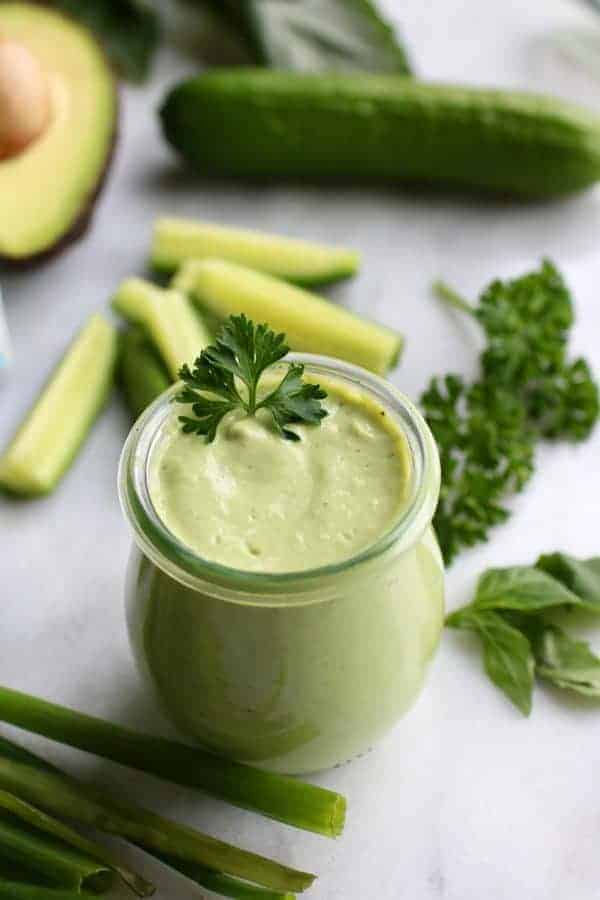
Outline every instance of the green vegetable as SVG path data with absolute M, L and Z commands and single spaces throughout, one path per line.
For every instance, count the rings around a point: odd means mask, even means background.
M 256 61 L 270 67 L 304 71 L 336 70 L 385 71 L 408 75 L 410 68 L 406 54 L 394 31 L 381 16 L 372 0 L 296 0 L 292 3 L 281 0 L 208 0 L 208 5 L 228 24 L 234 29 Z
M 113 870 L 138 896 L 143 897 L 151 896 L 155 889 L 153 885 L 134 872 L 124 867 L 119 863 L 111 852 L 101 845 L 85 837 L 78 832 L 18 797 L 0 789 L 0 816 L 8 814 L 40 832 L 44 832 L 86 855 L 91 859 L 103 864 Z
M 466 186 L 538 199 L 584 189 L 600 179 L 600 119 L 593 113 L 554 98 L 522 93 L 426 83 L 390 75 L 355 73 L 310 75 L 279 71 L 237 68 L 213 70 L 180 83 L 168 94 L 160 112 L 165 137 L 182 156 L 203 175 L 232 176 L 236 178 L 280 178 L 344 180 L 413 181 Z
M 591 697 L 600 697 L 600 660 L 591 650 L 587 643 L 570 637 L 560 628 L 553 624 L 546 624 L 537 630 L 532 643 L 536 662 L 536 672 L 540 677 L 549 681 L 558 687 Z
M 0 897 L 3 900 L 80 900 L 81 896 L 77 891 L 65 890 L 29 884 L 22 881 L 13 881 L 0 877 Z
M 251 417 L 262 409 L 270 412 L 275 428 L 283 438 L 296 441 L 300 440 L 298 434 L 285 427 L 290 424 L 318 424 L 327 413 L 320 403 L 327 395 L 317 384 L 302 382 L 304 365 L 290 364 L 280 383 L 266 396 L 259 398 L 257 394 L 260 380 L 266 369 L 283 358 L 289 351 L 284 334 L 276 334 L 265 324 L 257 326 L 243 315 L 231 317 L 221 330 L 214 345 L 205 348 L 195 362 L 193 372 L 185 364 L 178 374 L 186 386 L 175 398 L 178 403 L 191 404 L 194 417 L 179 416 L 183 432 L 205 436 L 208 443 L 214 440 L 218 426 L 225 415 L 235 409 L 242 409 Z M 245 396 L 240 393 L 236 379 L 242 382 L 247 392 Z M 199 391 L 210 393 L 209 397 Z M 212 396 L 222 398 L 215 401 Z
M 289 893 L 284 894 L 255 886 L 196 864 L 187 863 L 165 855 L 153 854 L 157 858 L 164 863 L 211 892 L 238 900 L 295 900 L 294 895 Z
M 132 414 L 136 419 L 147 407 L 152 402 L 172 384 L 167 371 L 142 330 L 134 328 L 127 328 L 122 336 L 119 361 L 119 380 L 127 403 Z
M 227 227 L 199 221 L 171 218 L 161 218 L 155 223 L 151 254 L 152 266 L 161 271 L 171 272 L 187 260 L 212 258 L 231 261 L 298 284 L 310 285 L 331 283 L 355 274 L 360 264 L 359 254 L 349 249 L 320 244 L 244 229 Z
M 49 0 L 51 5 L 63 11 L 91 29 L 98 36 L 112 62 L 125 77 L 137 81 L 145 79 L 149 72 L 151 61 L 159 40 L 160 32 L 158 16 L 144 0 Z
M 446 622 L 448 627 L 474 631 L 482 641 L 485 669 L 490 678 L 526 716 L 530 713 L 534 673 L 557 686 L 589 696 L 600 696 L 600 661 L 585 642 L 573 639 L 554 623 L 546 620 L 544 613 L 575 608 L 600 613 L 598 576 L 600 572 L 600 557 L 582 561 L 560 553 L 541 556 L 534 567 L 521 566 L 488 570 L 479 580 L 473 603 L 448 615 Z
M 238 806 L 256 811 L 287 824 L 332 837 L 340 835 L 344 826 L 346 803 L 344 796 L 311 784 L 219 758 L 198 748 L 135 732 L 118 725 L 68 709 L 4 687 L 0 687 L 0 720 L 24 729 L 112 760 L 184 786 L 196 788 Z
M 539 270 L 508 282 L 494 281 L 484 292 L 474 308 L 443 284 L 435 287 L 443 300 L 474 317 L 482 327 L 488 343 L 480 357 L 480 379 L 468 386 L 455 374 L 433 379 L 421 398 L 421 405 L 439 446 L 442 470 L 442 489 L 434 523 L 446 563 L 450 563 L 463 548 L 487 540 L 490 527 L 506 520 L 509 514 L 503 499 L 521 490 L 533 473 L 535 442 L 542 438 L 581 441 L 589 435 L 599 416 L 598 388 L 584 359 L 568 360 L 567 343 L 573 316 L 571 296 L 556 268 L 546 260 Z
M 174 288 L 189 295 L 202 314 L 221 323 L 231 315 L 243 313 L 256 321 L 267 321 L 275 330 L 284 332 L 292 350 L 327 355 L 343 359 L 382 375 L 397 363 L 402 347 L 403 340 L 400 334 L 380 324 L 361 317 L 313 293 L 271 276 L 234 263 L 215 259 L 185 262 L 173 280 Z
M 482 641 L 484 668 L 489 677 L 512 701 L 526 716 L 530 714 L 534 679 L 534 660 L 529 641 L 521 632 L 506 622 L 496 612 L 489 610 L 479 610 L 475 606 L 448 618 L 447 625 L 453 627 L 474 630 Z
M 547 573 L 577 595 L 588 610 L 600 612 L 600 557 L 584 560 L 580 560 L 566 554 L 555 553 L 540 556 L 536 564 L 536 568 Z
M 393 30 L 380 15 L 371 0 L 303 0 L 290 3 L 279 0 L 203 0 L 234 33 L 257 62 L 275 67 L 307 70 L 351 69 L 405 73 L 410 71 L 406 55 Z M 142 81 L 148 76 L 155 51 L 159 43 L 162 30 L 157 10 L 143 0 L 48 0 L 52 5 L 83 23 L 97 35 L 114 65 L 123 76 L 134 81 Z
M 577 595 L 564 587 L 561 583 L 537 568 L 525 566 L 503 568 L 494 568 L 487 571 L 479 580 L 476 593 L 475 603 L 478 609 L 508 609 L 523 612 L 532 612 L 557 606 L 580 605 L 581 601 Z
M 313 883 L 314 876 L 285 866 L 271 860 L 237 848 L 159 816 L 148 810 L 119 802 L 108 797 L 104 791 L 82 783 L 57 771 L 35 763 L 17 761 L 10 756 L 0 755 L 0 786 L 26 801 L 57 816 L 68 818 L 139 844 L 148 849 L 186 861 L 199 864 L 275 890 L 288 891 L 303 891 Z
M 130 278 L 122 282 L 112 300 L 113 309 L 131 323 L 141 327 L 160 355 L 173 379 L 176 379 L 180 368 L 185 362 L 191 362 L 202 348 L 210 342 L 209 332 L 187 298 L 181 292 L 174 290 L 165 290 L 139 278 Z
M 117 330 L 100 315 L 94 315 L 76 337 L 47 383 L 35 404 L 29 412 L 8 447 L 0 457 L 0 487 L 22 496 L 38 496 L 52 491 L 69 468 L 104 405 L 113 382 L 117 356 Z
M 26 826 L 11 817 L 2 815 L 0 819 L 0 857 L 9 863 L 13 863 L 36 875 L 40 876 L 59 887 L 79 891 L 83 888 L 96 893 L 103 893 L 111 888 L 113 879 L 111 871 L 95 860 L 42 833 Z

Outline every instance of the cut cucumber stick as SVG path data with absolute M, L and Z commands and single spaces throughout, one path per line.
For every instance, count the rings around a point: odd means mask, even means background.
M 159 352 L 172 378 L 177 379 L 179 370 L 184 363 L 192 363 L 204 347 L 210 343 L 211 336 L 186 296 L 178 290 L 165 290 L 139 278 L 130 278 L 122 283 L 112 301 L 113 308 L 127 320 L 137 325 L 141 326 Z
M 198 260 L 185 263 L 174 278 L 173 285 L 177 290 L 187 293 L 203 312 L 221 321 L 233 314 L 244 313 L 256 322 L 266 322 L 274 330 L 284 332 L 292 350 L 328 355 L 347 360 L 382 375 L 396 364 L 402 347 L 402 336 L 388 328 L 360 317 L 314 294 L 268 275 L 222 260 Z
M 358 253 L 347 248 L 328 246 L 244 229 L 232 228 L 199 221 L 173 218 L 161 218 L 155 224 L 151 256 L 152 265 L 159 270 L 172 272 L 182 263 L 190 259 L 217 258 L 246 265 L 251 268 L 274 275 L 295 283 L 306 285 L 327 284 L 352 276 L 359 268 L 360 258 Z
M 101 315 L 94 315 L 75 339 L 49 380 L 41 395 L 27 416 L 0 460 L 0 486 L 16 494 L 27 496 L 42 495 L 53 490 L 71 463 L 103 406 L 112 383 L 117 357 L 117 331 Z

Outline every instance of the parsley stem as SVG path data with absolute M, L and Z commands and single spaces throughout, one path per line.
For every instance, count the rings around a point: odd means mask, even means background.
M 475 311 L 472 305 L 447 284 L 440 280 L 434 282 L 432 287 L 435 295 L 440 299 L 452 306 L 464 312 L 474 315 Z
M 248 399 L 247 408 L 248 414 L 252 416 L 255 415 L 256 409 L 257 408 L 256 403 L 257 386 L 258 382 L 256 381 L 248 385 Z
M 29 731 L 182 785 L 198 789 L 240 807 L 252 810 L 287 824 L 331 837 L 341 834 L 345 821 L 346 801 L 342 795 L 311 784 L 230 761 L 189 745 L 135 732 L 124 727 L 0 686 L 0 720 Z

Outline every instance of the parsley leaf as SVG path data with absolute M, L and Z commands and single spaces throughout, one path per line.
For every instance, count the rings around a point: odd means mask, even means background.
M 579 441 L 588 437 L 600 414 L 599 390 L 585 359 L 567 360 L 567 344 L 573 316 L 571 296 L 558 270 L 547 260 L 538 270 L 511 281 L 494 281 L 483 293 L 475 308 L 444 284 L 436 283 L 435 290 L 444 301 L 477 319 L 483 330 L 487 343 L 480 357 L 480 377 L 469 386 L 456 374 L 433 379 L 421 398 L 422 409 L 439 446 L 442 470 L 442 488 L 434 523 L 447 564 L 464 548 L 488 539 L 489 528 L 509 518 L 504 498 L 522 489 L 533 473 L 535 444 L 540 438 Z
M 243 314 L 229 318 L 220 331 L 214 344 L 204 349 L 192 368 L 185 364 L 178 374 L 185 385 L 175 398 L 176 402 L 191 405 L 194 416 L 179 416 L 183 432 L 204 436 L 208 442 L 213 442 L 221 420 L 234 409 L 241 408 L 251 417 L 261 408 L 271 413 L 276 430 L 285 439 L 299 441 L 299 435 L 284 426 L 291 424 L 318 424 L 327 414 L 320 401 L 328 395 L 319 385 L 303 381 L 304 366 L 293 362 L 276 388 L 261 400 L 257 395 L 260 379 L 266 369 L 283 358 L 289 351 L 284 334 L 276 334 L 265 324 L 256 325 Z
M 283 437 L 296 441 L 300 439 L 296 433 L 283 427 L 288 424 L 304 422 L 316 424 L 327 414 L 319 401 L 327 396 L 318 384 L 302 383 L 303 366 L 296 364 L 292 364 L 281 382 L 276 389 L 257 405 L 257 408 L 265 408 L 270 410 L 276 428 Z

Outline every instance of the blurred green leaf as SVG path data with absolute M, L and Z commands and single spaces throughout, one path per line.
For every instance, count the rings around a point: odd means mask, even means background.
M 267 66 L 298 71 L 355 70 L 411 74 L 411 69 L 406 52 L 394 30 L 381 15 L 372 0 L 192 0 L 192 2 L 210 7 L 222 21 L 234 29 L 249 49 L 257 62 Z
M 541 555 L 536 564 L 536 568 L 547 573 L 577 595 L 586 609 L 593 612 L 600 612 L 600 556 L 581 560 L 567 554 L 559 553 Z
M 59 9 L 88 27 L 100 40 L 117 71 L 126 78 L 135 81 L 142 81 L 149 73 L 153 55 L 160 37 L 160 24 L 156 12 L 142 0 L 49 0 L 49 4 Z
M 574 691 L 587 696 L 600 697 L 600 660 L 592 651 L 586 642 L 573 639 L 555 624 L 545 624 L 538 628 L 532 643 L 536 664 L 536 671 L 539 676 L 551 682 L 558 687 Z

